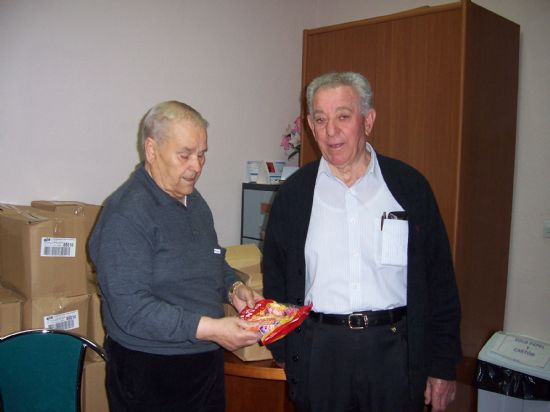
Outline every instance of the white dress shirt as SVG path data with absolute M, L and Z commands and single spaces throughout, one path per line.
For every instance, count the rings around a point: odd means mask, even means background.
M 367 142 L 367 149 L 372 156 L 365 175 L 349 187 L 333 175 L 327 162 L 322 158 L 317 176 L 311 217 L 305 248 L 306 270 L 306 303 L 313 302 L 313 310 L 321 313 L 345 314 L 357 311 L 389 309 L 406 305 L 407 275 L 406 257 L 407 253 L 408 221 L 385 219 L 382 227 L 382 215 L 394 211 L 404 211 L 389 190 L 382 176 L 374 149 Z

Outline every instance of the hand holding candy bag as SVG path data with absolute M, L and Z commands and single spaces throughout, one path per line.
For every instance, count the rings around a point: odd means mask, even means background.
M 252 327 L 253 330 L 258 330 L 262 335 L 259 343 L 266 345 L 284 337 L 303 322 L 311 310 L 312 304 L 300 307 L 288 304 L 282 304 L 270 299 L 264 299 L 256 302 L 253 308 L 247 307 L 240 312 L 239 317 L 244 320 L 256 322 L 257 326 Z

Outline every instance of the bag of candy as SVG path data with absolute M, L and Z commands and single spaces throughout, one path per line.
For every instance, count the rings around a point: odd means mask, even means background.
M 279 303 L 270 299 L 264 299 L 257 301 L 253 308 L 247 307 L 241 311 L 239 315 L 241 319 L 258 323 L 258 325 L 253 327 L 253 330 L 258 330 L 262 335 L 260 341 L 261 345 L 266 345 L 282 338 L 302 323 L 307 317 L 312 308 L 312 304 L 301 306 Z

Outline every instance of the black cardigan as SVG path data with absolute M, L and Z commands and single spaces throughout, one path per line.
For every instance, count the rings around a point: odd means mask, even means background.
M 427 180 L 416 170 L 400 161 L 376 154 L 385 181 L 393 196 L 408 214 L 409 226 L 407 292 L 407 322 L 409 350 L 409 376 L 413 394 L 423 394 L 427 376 L 450 380 L 455 380 L 456 364 L 461 359 L 460 334 L 460 307 L 449 242 L 433 193 Z M 262 271 L 265 297 L 284 302 L 303 305 L 305 295 L 305 262 L 304 249 L 312 207 L 315 183 L 319 165 L 317 161 L 306 165 L 293 174 L 280 188 L 271 207 L 263 249 Z M 276 360 L 285 364 L 290 396 L 294 397 L 293 383 L 297 382 L 297 363 L 292 359 L 299 359 L 305 349 L 300 328 L 283 339 L 269 346 Z

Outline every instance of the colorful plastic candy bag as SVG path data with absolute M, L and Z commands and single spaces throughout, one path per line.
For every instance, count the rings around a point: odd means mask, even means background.
M 239 314 L 240 318 L 249 321 L 259 322 L 259 326 L 254 326 L 254 330 L 259 330 L 262 335 L 260 343 L 264 345 L 274 342 L 282 338 L 302 323 L 307 317 L 311 310 L 312 304 L 300 307 L 295 305 L 286 304 L 282 304 L 270 299 L 258 300 L 253 308 L 246 307 Z

